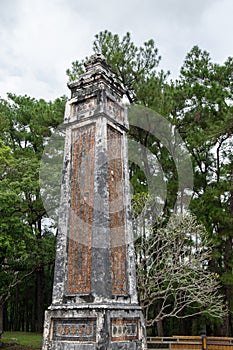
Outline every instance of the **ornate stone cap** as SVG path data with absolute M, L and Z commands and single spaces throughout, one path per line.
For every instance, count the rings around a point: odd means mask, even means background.
M 79 94 L 84 95 L 84 90 L 95 89 L 97 85 L 99 89 L 101 83 L 102 83 L 109 87 L 120 99 L 123 95 L 123 90 L 120 84 L 114 75 L 110 67 L 106 61 L 106 58 L 102 54 L 98 53 L 93 55 L 84 63 L 86 71 L 82 74 L 78 80 L 68 83 L 68 86 L 71 90 L 72 97 L 78 96 Z
M 88 72 L 89 68 L 94 66 L 99 63 L 103 66 L 104 66 L 109 69 L 110 68 L 106 61 L 106 60 L 105 56 L 99 53 L 98 53 L 91 55 L 89 59 L 83 64 Z

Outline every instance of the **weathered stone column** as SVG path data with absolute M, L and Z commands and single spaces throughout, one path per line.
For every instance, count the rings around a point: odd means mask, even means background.
M 43 350 L 113 349 L 132 350 L 145 349 L 145 328 L 142 313 L 137 300 L 133 239 L 128 171 L 127 138 L 128 123 L 126 111 L 120 102 L 124 91 L 114 78 L 102 55 L 94 55 L 86 64 L 86 71 L 79 80 L 69 84 L 71 91 L 71 99 L 67 102 L 64 122 L 66 133 L 60 210 L 52 304 L 45 314 Z

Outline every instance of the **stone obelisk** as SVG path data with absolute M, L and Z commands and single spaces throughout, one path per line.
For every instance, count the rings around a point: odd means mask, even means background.
M 137 299 L 133 240 L 128 169 L 127 139 L 126 134 L 128 127 L 127 113 L 121 102 L 123 91 L 102 55 L 98 54 L 92 56 L 85 64 L 86 72 L 80 76 L 80 79 L 68 85 L 71 91 L 71 99 L 67 102 L 64 121 L 64 126 L 66 130 L 63 175 L 61 189 L 61 198 L 54 279 L 52 304 L 46 312 L 44 328 L 43 350 L 111 350 L 137 350 L 146 348 L 144 320 Z

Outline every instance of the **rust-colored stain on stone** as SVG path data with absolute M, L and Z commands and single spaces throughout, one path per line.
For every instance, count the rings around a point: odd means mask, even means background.
M 130 214 L 130 197 L 127 165 L 128 159 L 127 152 L 126 131 L 128 127 L 127 113 L 122 103 L 123 90 L 104 58 L 101 54 L 95 54 L 85 64 L 86 72 L 83 73 L 78 81 L 70 82 L 71 99 L 67 102 L 64 119 L 64 126 L 66 130 L 65 153 L 61 191 L 62 195 L 59 220 L 60 226 L 56 259 L 52 306 L 46 311 L 43 342 L 43 350 L 84 350 L 105 349 L 146 350 L 145 328 L 142 311 L 137 302 L 135 267 L 133 256 L 133 235 Z
M 91 262 L 92 240 L 93 195 L 94 187 L 94 153 L 95 131 L 95 125 L 92 124 L 81 128 L 73 130 L 72 141 L 73 148 L 72 161 L 72 192 L 71 203 L 70 226 L 68 253 L 68 274 L 67 293 L 90 293 L 91 287 Z
M 112 279 L 112 294 L 119 295 L 123 295 L 127 293 L 126 282 L 126 257 L 125 234 L 125 222 L 124 199 L 124 184 L 122 152 L 122 134 L 108 125 L 107 131 L 108 147 L 109 171 L 109 199 L 110 221 L 111 243 L 111 257 Z

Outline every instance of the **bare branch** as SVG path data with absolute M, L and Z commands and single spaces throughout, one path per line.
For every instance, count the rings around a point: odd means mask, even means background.
M 219 291 L 219 287 L 218 276 L 208 270 L 208 263 L 210 259 L 212 250 L 211 243 L 208 239 L 205 229 L 195 221 L 194 217 L 191 214 L 187 213 L 182 215 L 174 215 L 170 220 L 166 227 L 155 230 L 147 228 L 147 236 L 142 239 L 138 239 L 136 246 L 137 262 L 137 276 L 140 302 L 145 314 L 147 321 L 147 325 L 150 326 L 168 317 L 185 318 L 205 313 L 213 317 L 222 318 L 225 314 L 223 303 L 223 298 Z M 151 312 L 149 317 L 149 311 L 152 305 L 160 305 L 156 308 L 157 312 L 151 319 Z

